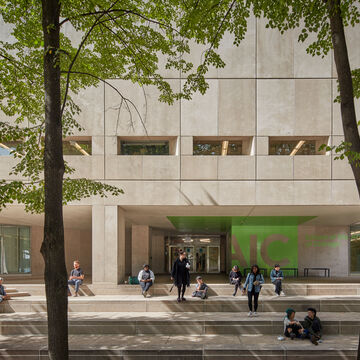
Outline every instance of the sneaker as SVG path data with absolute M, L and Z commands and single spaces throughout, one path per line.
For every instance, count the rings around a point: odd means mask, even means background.
M 257 312 L 253 312 L 253 316 L 258 316 L 258 313 Z
M 282 290 L 281 293 L 278 295 L 285 296 L 286 296 L 284 292 Z
M 72 296 L 77 297 L 78 297 L 78 293 L 76 293 Z
M 236 292 L 235 292 L 231 295 L 235 297 L 236 296 Z
M 180 303 L 181 301 L 181 299 L 179 298 L 177 298 L 177 302 Z
M 186 298 L 182 297 L 181 300 L 182 301 L 186 301 Z
M 248 314 L 248 315 L 250 318 L 253 314 L 251 310 Z
M 142 293 L 143 297 L 146 298 L 147 294 L 147 292 L 145 291 L 143 292 Z
M 291 331 L 290 336 L 291 340 L 294 340 L 296 338 L 296 334 L 292 332 Z
M 318 340 L 316 336 L 312 335 L 311 337 L 311 341 L 314 345 L 318 345 Z

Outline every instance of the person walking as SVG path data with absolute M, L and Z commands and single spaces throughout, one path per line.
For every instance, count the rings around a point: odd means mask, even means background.
M 271 282 L 274 284 L 275 288 L 275 293 L 278 295 L 276 296 L 280 296 L 282 292 L 282 281 L 284 278 L 283 272 L 280 270 L 280 266 L 279 264 L 275 264 L 273 269 L 271 270 L 270 277 Z
M 190 286 L 190 275 L 189 271 L 190 267 L 190 263 L 186 257 L 186 251 L 180 251 L 179 256 L 175 261 L 172 268 L 171 275 L 171 279 L 174 283 L 178 290 L 178 295 L 177 302 L 185 301 L 186 300 L 184 296 L 186 288 Z
M 263 276 L 260 272 L 258 265 L 254 264 L 255 265 L 252 265 L 250 273 L 247 276 L 246 280 L 244 284 L 243 293 L 245 293 L 247 287 L 248 297 L 248 305 L 250 312 L 249 310 L 248 316 L 257 316 L 258 300 L 259 295 L 261 290 L 261 285 L 264 284 L 264 280 Z M 254 308 L 253 307 L 252 298 L 254 298 Z M 253 310 L 254 309 L 254 313 Z
M 229 274 L 229 278 L 230 284 L 231 284 L 235 285 L 234 290 L 233 296 L 236 296 L 238 290 L 241 286 L 242 275 L 240 270 L 239 269 L 239 268 L 236 264 L 232 269 Z

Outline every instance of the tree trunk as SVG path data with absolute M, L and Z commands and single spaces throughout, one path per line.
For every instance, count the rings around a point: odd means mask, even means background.
M 42 0 L 42 22 L 44 38 L 44 77 L 45 99 L 45 141 L 44 164 L 45 194 L 45 207 L 44 238 L 41 249 L 45 264 L 45 283 L 47 304 L 48 326 L 48 351 L 50 360 L 68 360 L 67 287 L 67 276 L 65 262 L 64 237 L 62 203 L 62 186 L 64 170 L 64 165 L 62 147 L 61 95 L 60 82 L 60 72 L 58 51 L 60 42 L 59 28 L 60 5 L 58 0 Z
M 329 0 L 328 4 L 329 10 L 331 32 L 334 55 L 340 90 L 341 104 L 341 112 L 345 142 L 351 143 L 350 151 L 360 153 L 360 140 L 354 104 L 354 100 L 353 87 L 350 67 L 345 36 L 343 23 L 340 10 L 340 0 Z M 359 195 L 360 197 L 360 166 L 356 166 L 356 163 L 350 163 L 354 175 Z

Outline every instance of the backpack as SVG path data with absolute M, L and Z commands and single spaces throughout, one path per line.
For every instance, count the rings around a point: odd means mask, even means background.
M 135 276 L 129 276 L 128 279 L 128 283 L 132 285 L 134 284 L 138 285 L 139 283 L 139 281 L 137 277 Z

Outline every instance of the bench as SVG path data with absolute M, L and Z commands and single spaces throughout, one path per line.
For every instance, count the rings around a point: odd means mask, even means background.
M 320 267 L 311 267 L 309 268 L 304 268 L 304 277 L 308 277 L 309 275 L 309 270 L 313 270 L 318 271 L 316 270 L 324 271 L 324 276 L 326 277 L 330 277 L 330 268 Z
M 293 268 L 281 267 L 281 270 L 284 272 L 288 271 L 292 271 L 293 273 L 293 277 L 298 277 L 298 268 Z

